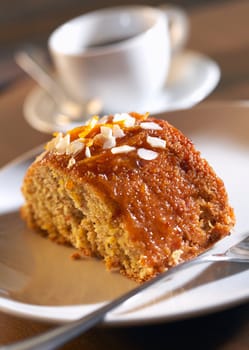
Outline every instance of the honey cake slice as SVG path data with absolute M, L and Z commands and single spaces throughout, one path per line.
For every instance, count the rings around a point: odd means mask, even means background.
M 22 216 L 29 226 L 44 234 L 53 241 L 70 244 L 85 255 L 98 257 L 103 259 L 108 269 L 118 269 L 121 273 L 138 282 L 142 282 L 175 265 L 198 255 L 229 234 L 235 223 L 234 211 L 229 204 L 227 193 L 223 182 L 189 139 L 166 121 L 135 113 L 122 113 L 99 118 L 95 116 L 84 125 L 73 129 L 64 134 L 58 132 L 47 144 L 44 151 L 29 168 L 25 176 L 22 187 L 25 203 L 21 210 Z

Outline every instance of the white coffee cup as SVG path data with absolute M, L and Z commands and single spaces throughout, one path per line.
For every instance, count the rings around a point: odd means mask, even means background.
M 180 13 L 177 9 L 172 12 L 172 8 L 164 10 L 147 6 L 139 6 L 129 5 L 125 6 L 102 9 L 82 15 L 69 21 L 58 28 L 50 35 L 48 45 L 58 76 L 67 92 L 73 99 L 81 103 L 85 103 L 94 98 L 99 98 L 103 105 L 103 110 L 108 113 L 136 110 L 140 110 L 143 102 L 151 98 L 160 91 L 165 82 L 170 66 L 172 47 L 168 21 L 173 21 Z M 182 21 L 178 19 L 181 28 L 186 25 L 185 17 Z

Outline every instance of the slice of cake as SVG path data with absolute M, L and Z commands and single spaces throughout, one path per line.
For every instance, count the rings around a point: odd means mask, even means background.
M 60 132 L 46 145 L 46 149 L 29 168 L 25 177 L 22 188 L 25 199 L 25 204 L 22 209 L 22 215 L 30 227 L 34 228 L 44 233 L 51 239 L 58 242 L 68 243 L 80 250 L 83 254 L 102 258 L 108 269 L 117 269 L 128 277 L 140 282 L 147 280 L 168 268 L 178 263 L 194 257 L 204 251 L 229 233 L 235 222 L 234 213 L 228 202 L 228 197 L 222 181 L 207 162 L 194 147 L 191 141 L 178 130 L 165 121 L 134 113 L 121 113 L 100 118 L 94 117 L 85 125 L 69 131 L 64 135 Z

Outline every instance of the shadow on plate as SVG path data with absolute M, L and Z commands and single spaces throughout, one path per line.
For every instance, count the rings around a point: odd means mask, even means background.
M 115 271 L 111 273 L 106 270 L 103 263 L 96 259 L 90 258 L 85 258 L 78 260 L 72 259 L 72 254 L 76 251 L 72 247 L 60 245 L 53 242 L 27 228 L 25 224 L 21 219 L 18 211 L 6 214 L 0 216 L 0 295 L 14 300 L 30 304 L 43 305 L 69 305 L 93 303 L 110 300 L 136 286 L 135 282 L 129 280 Z

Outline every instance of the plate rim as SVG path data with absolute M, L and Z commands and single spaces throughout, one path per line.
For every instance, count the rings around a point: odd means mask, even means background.
M 217 312 L 221 312 L 237 306 L 240 306 L 249 302 L 249 294 L 242 297 L 227 301 L 211 307 L 207 305 L 205 307 L 190 311 L 183 314 L 179 313 L 169 317 L 168 318 L 162 315 L 144 318 L 126 319 L 108 319 L 108 315 L 112 313 L 111 311 L 106 315 L 100 325 L 104 327 L 119 327 L 138 326 L 173 322 L 178 321 L 183 321 L 189 319 L 210 315 Z M 82 316 L 76 317 L 70 317 L 66 318 L 60 317 L 53 317 L 39 314 L 39 311 L 49 310 L 51 312 L 54 308 L 58 309 L 62 312 L 73 311 L 78 309 L 81 305 L 52 307 L 38 306 L 33 304 L 29 304 L 13 301 L 12 306 L 18 305 L 27 306 L 32 309 L 33 307 L 37 308 L 36 313 L 28 313 L 12 307 L 6 307 L 2 301 L 2 300 L 6 301 L 6 298 L 0 297 L 0 310 L 5 313 L 31 320 L 34 320 L 44 322 L 48 322 L 52 324 L 64 324 L 78 320 Z M 103 306 L 106 303 L 102 303 L 90 304 L 96 306 L 91 309 L 92 312 L 99 307 Z

